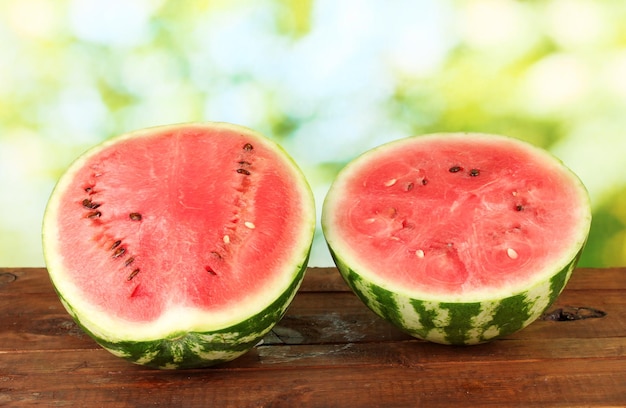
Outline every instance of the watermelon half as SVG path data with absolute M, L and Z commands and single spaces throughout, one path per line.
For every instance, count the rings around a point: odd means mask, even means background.
M 49 275 L 62 302 L 75 321 L 101 345 L 116 355 L 136 363 L 159 368 L 186 368 L 207 366 L 237 358 L 257 344 L 286 311 L 303 278 L 314 234 L 315 212 L 312 192 L 299 168 L 278 145 L 250 129 L 226 123 L 191 123 L 145 129 L 113 138 L 88 151 L 75 161 L 61 177 L 48 202 L 43 223 L 43 247 Z
M 581 181 L 557 159 L 545 151 L 524 142 L 503 136 L 465 133 L 441 134 L 412 137 L 388 143 L 366 152 L 342 169 L 327 193 L 322 212 L 322 228 L 335 263 L 348 284 L 364 303 L 377 314 L 415 337 L 443 344 L 476 344 L 507 335 L 525 327 L 539 317 L 561 292 L 575 267 L 589 232 L 591 217 L 589 196 Z

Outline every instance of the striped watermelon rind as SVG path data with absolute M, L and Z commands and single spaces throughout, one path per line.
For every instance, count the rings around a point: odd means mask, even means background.
M 263 337 L 282 319 L 302 283 L 307 268 L 308 254 L 305 260 L 300 266 L 290 286 L 276 299 L 262 311 L 243 321 L 224 328 L 205 332 L 184 332 L 172 334 L 165 338 L 138 341 L 128 340 L 114 341 L 99 337 L 81 323 L 79 315 L 65 300 L 61 294 L 57 292 L 62 303 L 76 323 L 80 327 L 103 348 L 115 355 L 132 363 L 159 369 L 188 369 L 208 367 L 227 362 L 237 358 L 248 352 L 262 341 Z
M 472 345 L 486 342 L 509 335 L 526 327 L 544 313 L 554 302 L 565 287 L 582 253 L 582 248 L 569 263 L 549 278 L 539 281 L 529 288 L 506 297 L 467 302 L 442 302 L 420 299 L 388 289 L 365 278 L 356 270 L 349 267 L 331 247 L 330 251 L 340 273 L 347 284 L 363 303 L 377 315 L 411 336 L 436 343 L 454 345 Z

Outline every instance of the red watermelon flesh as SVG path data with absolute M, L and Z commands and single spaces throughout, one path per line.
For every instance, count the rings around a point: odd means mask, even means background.
M 569 262 L 585 239 L 589 224 L 588 199 L 578 179 L 559 162 L 542 150 L 509 138 L 475 135 L 452 134 L 423 136 L 392 143 L 367 153 L 345 168 L 326 199 L 323 222 L 328 243 L 340 259 L 376 281 L 405 293 L 422 293 L 425 298 L 470 300 L 486 293 L 506 293 L 509 288 L 518 288 Z
M 77 160 L 59 182 L 49 203 L 44 222 L 44 250 L 53 281 L 67 307 L 82 315 L 77 318 L 97 337 L 116 340 L 110 331 L 116 331 L 120 339 L 155 338 L 185 330 L 206 331 L 235 323 L 261 310 L 283 295 L 306 263 L 313 235 L 315 216 L 312 195 L 304 178 L 295 165 L 275 144 L 247 129 L 227 124 L 191 124 L 149 129 L 116 138 L 97 147 Z

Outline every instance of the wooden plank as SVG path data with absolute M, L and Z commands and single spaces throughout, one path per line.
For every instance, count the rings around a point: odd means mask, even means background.
M 400 341 L 411 338 L 372 313 L 353 294 L 346 292 L 337 292 L 324 294 L 304 292 L 297 296 L 285 316 L 266 338 L 267 344 L 322 344 L 326 343 Z M 26 349 L 40 349 L 44 343 L 48 349 L 79 348 L 94 348 L 94 343 L 73 323 L 54 294 L 27 297 L 13 294 L 0 297 L 0 306 L 5 318 L 0 320 L 0 350 Z M 523 330 L 510 336 L 514 339 L 555 338 L 596 338 L 626 336 L 626 297 L 619 291 L 565 291 L 551 309 L 567 306 L 590 306 L 604 311 L 608 314 L 603 318 L 561 322 L 538 320 Z
M 583 320 L 558 322 L 550 321 L 537 321 L 518 333 L 527 338 L 538 336 L 549 338 L 597 338 L 626 336 L 626 298 L 622 290 L 570 290 L 566 289 L 553 305 L 549 308 L 548 312 L 562 307 L 588 307 L 606 312 L 606 316 L 599 318 L 592 318 Z
M 286 315 L 266 339 L 267 344 L 309 344 L 405 340 L 410 338 L 372 313 L 350 291 L 338 292 L 300 292 L 294 300 Z M 94 344 L 72 321 L 53 292 L 29 295 L 16 291 L 0 294 L 0 305 L 4 318 L 0 320 L 0 350 L 23 349 L 39 349 L 44 342 L 49 349 L 76 348 L 93 348 Z M 562 307 L 591 307 L 608 313 L 604 318 L 567 322 L 537 321 L 530 326 L 509 337 L 531 339 L 536 337 L 559 338 L 593 338 L 626 336 L 626 298 L 621 290 L 574 290 L 566 289 L 550 310 Z
M 54 290 L 45 268 L 0 268 L 0 294 L 17 291 L 24 293 L 52 293 Z M 334 268 L 309 268 L 306 273 L 303 283 L 300 290 L 303 292 L 319 292 L 350 291 L 338 271 Z
M 1 268 L 0 273 L 0 295 L 9 291 L 19 291 L 23 293 L 48 293 L 53 291 L 45 268 Z M 579 268 L 574 272 L 570 281 L 567 286 L 567 290 L 584 290 L 595 289 L 622 290 L 626 289 L 625 268 Z M 321 268 L 317 267 L 308 269 L 300 292 L 317 292 L 350 291 L 336 268 L 331 267 Z
M 567 290 L 590 290 L 594 289 L 601 290 L 626 290 L 626 268 L 578 268 L 573 273 L 566 287 Z
M 410 338 L 368 310 L 353 294 L 346 292 L 337 292 L 325 294 L 304 292 L 298 295 L 282 320 L 266 338 L 267 344 L 313 344 L 333 342 L 379 341 Z M 0 308 L 6 317 L 0 320 L 0 350 L 36 350 L 41 348 L 43 343 L 50 350 L 69 348 L 94 348 L 94 342 L 77 327 L 54 294 L 31 296 L 27 297 L 16 294 L 0 296 Z
M 27 294 L 52 293 L 54 290 L 45 268 L 0 268 L 0 296 L 5 293 L 16 292 Z
M 626 401 L 626 309 L 626 268 L 578 269 L 552 309 L 571 307 L 591 307 L 607 312 L 605 317 L 565 322 L 539 320 L 520 332 L 487 344 L 468 347 L 450 347 L 412 339 L 373 314 L 349 290 L 334 268 L 312 268 L 285 317 L 265 339 L 265 343 L 237 360 L 206 370 L 168 371 L 152 370 L 130 364 L 101 349 L 73 323 L 59 302 L 43 268 L 3 268 L 0 274 L 0 405 L 20 407 L 33 405 L 76 406 L 88 401 L 90 406 L 218 406 L 222 407 L 293 406 L 327 407 L 340 406 L 546 406 L 624 406 Z
M 553 360 L 559 360 L 559 364 L 567 365 L 569 361 L 584 358 L 606 359 L 625 358 L 626 337 L 599 339 L 537 339 L 532 341 L 509 339 L 468 347 L 451 347 L 422 341 L 415 339 L 400 341 L 372 343 L 350 343 L 311 345 L 261 345 L 254 348 L 242 357 L 212 369 L 291 369 L 295 367 L 316 368 L 339 366 L 352 366 L 356 367 L 398 365 L 410 367 L 426 363 L 457 363 L 468 362 L 489 364 L 498 362 Z M 99 348 L 88 350 L 78 349 L 59 350 L 52 354 L 47 350 L 36 350 L 13 352 L 0 352 L 0 366 L 8 367 L 12 375 L 25 376 L 34 373 L 48 374 L 52 375 L 57 372 L 72 371 L 74 367 L 99 362 L 103 365 L 109 365 L 121 362 L 126 371 L 137 368 Z M 85 361 L 77 361 L 73 356 L 83 357 Z
M 55 401 L 55 405 L 71 405 L 79 401 L 87 401 L 94 406 L 199 406 L 309 406 L 313 407 L 378 406 L 385 407 L 426 405 L 433 406 L 479 405 L 512 406 L 546 405 L 577 406 L 593 404 L 616 406 L 626 401 L 626 385 L 619 373 L 626 373 L 626 358 L 583 358 L 560 360 L 531 359 L 493 362 L 475 361 L 441 361 L 432 360 L 410 363 L 404 360 L 394 364 L 346 366 L 342 365 L 311 367 L 294 366 L 280 369 L 232 368 L 178 371 L 156 371 L 128 365 L 116 359 L 99 359 L 103 354 L 80 350 L 70 357 L 61 355 L 37 358 L 31 354 L 33 369 L 23 373 L 7 373 L 5 363 L 0 388 L 0 401 L 11 402 L 13 407 L 38 402 Z M 61 370 L 54 368 L 59 363 Z
M 95 348 L 95 344 L 73 321 L 63 307 L 55 293 L 27 294 L 18 292 L 9 294 L 5 293 L 0 295 L 0 307 L 3 317 L 0 321 L 0 350 L 35 350 L 43 348 L 50 350 L 84 348 Z

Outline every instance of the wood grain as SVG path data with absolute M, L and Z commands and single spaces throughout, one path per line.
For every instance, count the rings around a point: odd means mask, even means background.
M 443 346 L 411 338 L 377 317 L 352 294 L 334 268 L 312 268 L 285 317 L 265 339 L 264 343 L 237 360 L 210 369 L 179 371 L 158 371 L 130 364 L 103 350 L 76 326 L 60 304 L 43 268 L 3 268 L 0 272 L 0 406 L 49 406 L 166 407 L 321 407 L 506 406 L 626 406 L 626 268 L 597 269 L 583 268 L 576 270 L 566 289 L 550 310 L 586 307 L 606 312 L 604 317 L 570 321 L 538 320 L 522 331 L 494 342 L 468 347 Z

